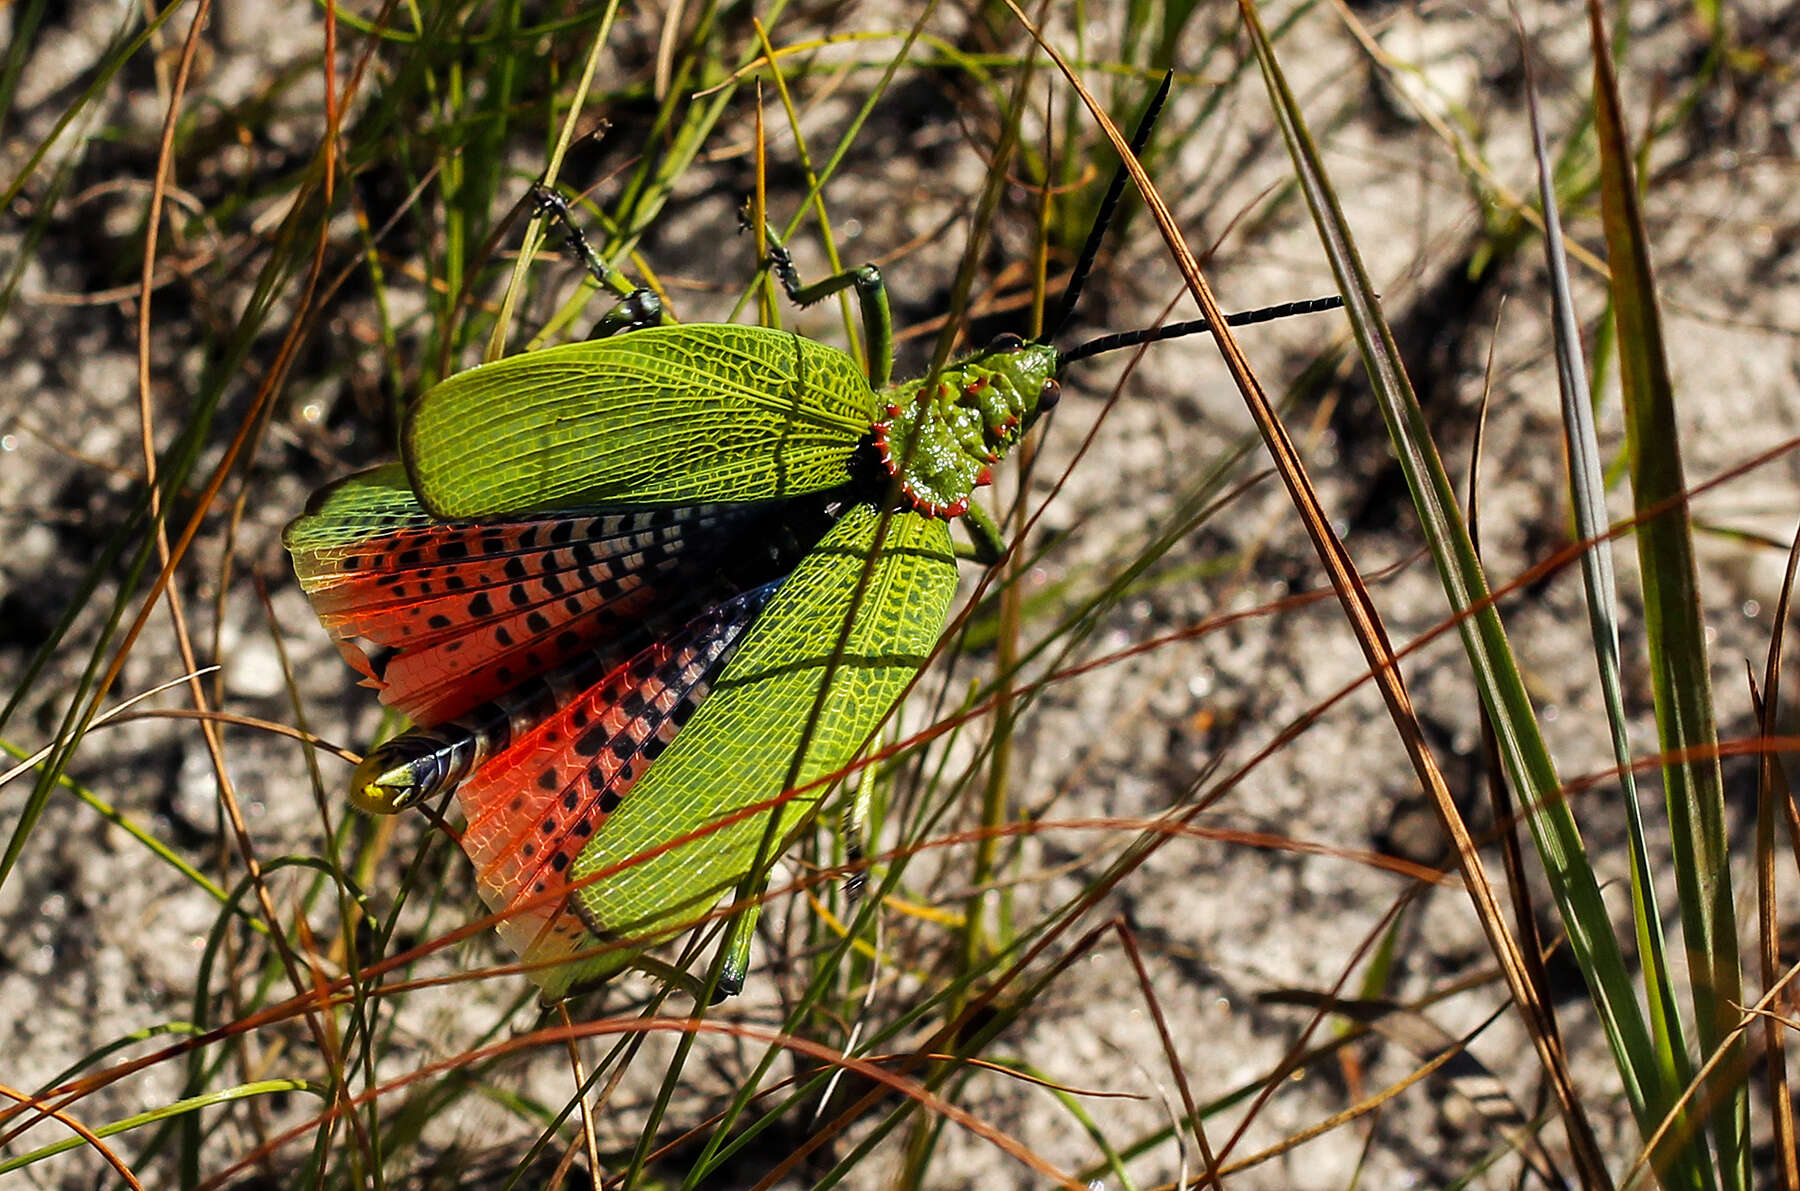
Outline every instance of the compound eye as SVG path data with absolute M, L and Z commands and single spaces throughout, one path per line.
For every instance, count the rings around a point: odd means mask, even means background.
M 1044 412 L 1054 408 L 1058 403 L 1062 393 L 1059 382 L 1053 378 L 1045 380 L 1038 399 L 1037 408 L 1039 412 Z
M 998 335 L 990 343 L 987 350 L 990 353 L 1013 353 L 1023 350 L 1025 346 L 1025 340 L 1020 336 L 1011 332 Z

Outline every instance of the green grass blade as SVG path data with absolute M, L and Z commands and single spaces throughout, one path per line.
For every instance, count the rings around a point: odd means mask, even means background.
M 1649 1137 L 1678 1093 L 1662 1078 L 1662 1065 L 1577 826 L 1561 786 L 1450 483 L 1347 224 L 1292 95 L 1265 40 L 1255 42 L 1293 161 L 1349 313 L 1366 369 L 1452 610 L 1460 617 L 1459 630 L 1480 696 L 1493 722 L 1507 776 L 1532 810 L 1528 822 L 1577 960 L 1586 977 L 1640 1127 Z M 1704 1161 L 1689 1150 L 1658 1164 L 1670 1186 L 1707 1187 Z
M 1664 764 L 1663 774 L 1698 1040 L 1704 1056 L 1725 1047 L 1725 1061 L 1700 1103 L 1709 1103 L 1719 1172 L 1728 1188 L 1750 1186 L 1746 1050 L 1735 1033 L 1743 993 L 1716 727 L 1675 406 L 1635 170 L 1600 12 L 1590 8 L 1597 128 L 1601 162 L 1603 216 L 1619 330 L 1620 376 L 1635 509 L 1641 518 L 1636 535 L 1645 605 L 1652 687 Z
M 143 846 L 217 901 L 224 903 L 228 896 L 222 888 L 195 868 L 150 831 L 119 810 L 86 786 L 63 773 L 57 782 L 96 812 L 100 818 L 116 827 Z M 6 741 L 0 739 L 0 750 L 22 760 L 27 756 L 25 751 Z M 259 931 L 266 931 L 266 925 L 252 916 L 245 916 L 245 925 Z
M 1556 356 L 1576 537 L 1592 543 L 1580 556 L 1583 585 L 1608 728 L 1621 782 L 1619 805 L 1624 815 L 1630 856 L 1632 904 L 1640 961 L 1644 965 L 1648 1016 L 1668 1087 L 1684 1086 L 1693 1071 L 1684 1047 L 1682 1019 L 1669 969 L 1653 867 L 1638 799 L 1620 670 L 1620 638 L 1617 614 L 1618 599 L 1606 503 L 1606 470 L 1600 456 L 1592 396 L 1576 313 L 1551 164 L 1544 135 L 1527 45 L 1527 100 L 1539 177 L 1539 189 L 1555 335 Z
M 95 1136 L 104 1138 L 211 1107 L 249 1098 L 298 1091 L 320 1091 L 311 1081 L 299 1079 L 270 1079 L 245 1084 L 179 1100 L 150 1111 L 138 1114 L 94 1128 Z M 87 1145 L 81 1137 L 72 1137 L 8 1159 L 0 1160 L 0 1174 L 7 1174 L 35 1164 L 41 1160 Z

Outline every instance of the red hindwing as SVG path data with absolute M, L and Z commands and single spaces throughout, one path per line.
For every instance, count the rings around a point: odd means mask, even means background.
M 417 505 L 398 468 L 382 468 L 326 489 L 287 535 L 297 572 L 321 620 L 351 665 L 393 706 L 422 727 L 437 725 L 499 696 L 519 683 L 607 640 L 697 584 L 696 574 L 747 514 L 739 507 L 701 506 L 567 515 L 516 521 L 436 522 Z
M 569 869 L 582 847 L 692 715 L 773 590 L 772 583 L 713 608 L 621 664 L 482 766 L 458 788 L 457 797 L 467 823 L 461 844 L 475 866 L 481 895 L 493 911 L 511 911 L 500 926 L 501 934 L 542 981 L 557 962 L 595 943 L 565 896 Z

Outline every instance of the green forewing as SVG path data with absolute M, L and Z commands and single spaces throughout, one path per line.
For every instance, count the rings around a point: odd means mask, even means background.
M 892 515 L 878 555 L 874 544 L 882 516 L 869 505 L 853 507 L 786 579 L 693 719 L 582 851 L 570 872 L 573 883 L 745 808 L 846 767 L 932 651 L 942 631 L 957 577 L 947 523 L 909 513 Z M 773 812 L 766 810 L 607 876 L 577 892 L 582 917 L 597 934 L 637 938 L 665 934 L 702 913 L 750 868 Z M 783 804 L 771 859 L 824 789 L 822 783 Z M 822 708 L 808 733 L 809 719 L 846 620 L 855 614 Z M 804 742 L 807 754 L 791 782 L 792 762 Z M 856 596 L 865 570 L 870 580 Z
M 429 526 L 433 520 L 413 496 L 402 466 L 389 464 L 350 476 L 315 493 L 303 514 L 287 526 L 282 537 L 285 547 L 292 554 L 300 580 L 310 593 L 318 580 L 336 576 L 343 555 L 357 553 L 371 537 L 399 529 Z
M 761 500 L 823 490 L 845 482 L 849 458 L 876 416 L 876 397 L 851 357 L 832 347 L 770 328 L 719 323 L 654 328 L 517 355 L 451 376 L 424 394 L 410 410 L 403 437 L 403 456 L 419 501 L 440 518 L 473 518 L 579 506 Z

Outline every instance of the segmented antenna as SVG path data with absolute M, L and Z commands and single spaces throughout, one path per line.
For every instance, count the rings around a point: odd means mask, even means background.
M 1211 329 L 1208 320 L 1202 318 L 1158 327 L 1111 334 L 1097 338 L 1068 351 L 1058 353 L 1058 369 L 1069 363 L 1111 351 L 1203 332 Z M 1343 306 L 1342 297 L 1333 296 L 1294 301 L 1227 315 L 1225 320 L 1228 326 L 1238 327 L 1260 323 L 1286 317 L 1329 311 Z
M 1122 161 L 1111 179 L 1061 302 L 1045 341 L 1054 341 L 1072 317 L 1109 225 L 1123 194 L 1129 175 Z M 1139 121 L 1130 143 L 1131 154 L 1139 158 L 1145 149 L 1171 89 L 1173 72 L 1169 70 L 1164 76 Z

